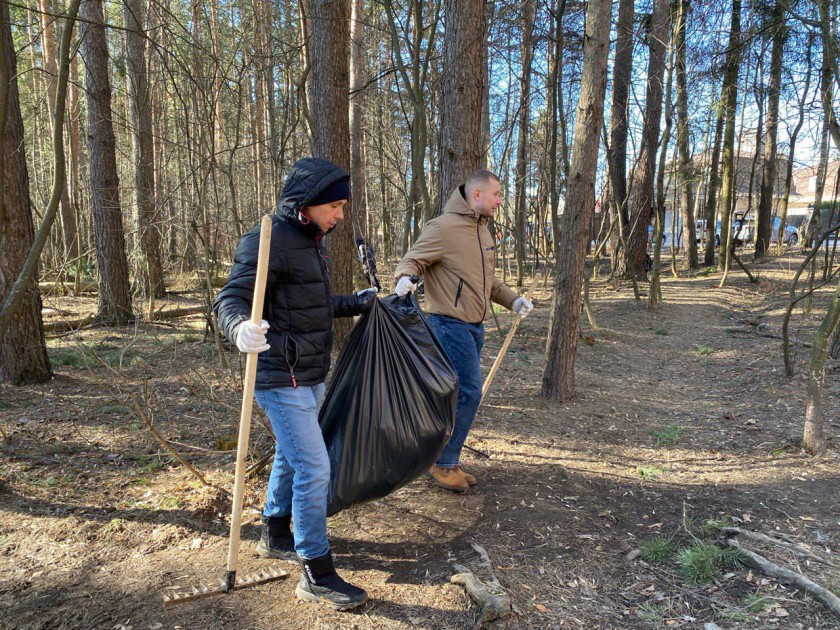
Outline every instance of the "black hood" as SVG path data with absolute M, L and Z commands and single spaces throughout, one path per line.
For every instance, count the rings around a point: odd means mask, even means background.
M 309 157 L 296 161 L 289 173 L 276 208 L 277 216 L 297 226 L 314 235 L 321 231 L 313 221 L 307 224 L 302 224 L 299 218 L 300 211 L 314 200 L 329 186 L 337 181 L 349 177 L 349 173 L 340 167 L 323 158 Z

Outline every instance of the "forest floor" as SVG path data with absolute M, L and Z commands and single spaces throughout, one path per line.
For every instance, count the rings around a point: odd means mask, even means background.
M 832 287 L 819 291 L 811 316 L 797 311 L 792 324 L 797 374 L 786 379 L 779 339 L 789 280 L 800 257 L 790 256 L 762 263 L 757 285 L 736 272 L 722 291 L 717 273 L 705 272 L 678 280 L 663 278 L 664 305 L 654 313 L 635 301 L 629 287 L 596 284 L 591 299 L 600 329 L 585 324 L 577 362 L 577 400 L 564 405 L 539 398 L 551 295 L 539 290 L 534 313 L 523 323 L 480 411 L 467 444 L 490 455 L 489 460 L 467 451 L 463 464 L 480 482 L 465 495 L 449 493 L 421 479 L 382 500 L 349 509 L 328 521 L 339 572 L 368 591 L 371 601 L 355 612 L 339 613 L 294 599 L 299 568 L 281 563 L 290 577 L 264 586 L 163 609 L 162 594 L 222 577 L 226 560 L 229 502 L 222 491 L 203 484 L 165 451 L 147 429 L 131 400 L 211 484 L 231 489 L 239 400 L 237 389 L 240 366 L 236 353 L 226 353 L 234 369 L 221 368 L 215 345 L 203 342 L 201 318 L 123 328 L 88 328 L 49 340 L 56 379 L 38 387 L 0 386 L 0 419 L 4 434 L 0 464 L 0 628 L 124 629 L 191 628 L 473 628 L 478 614 L 462 587 L 449 583 L 456 562 L 486 578 L 493 573 L 512 596 L 514 612 L 496 628 L 714 628 L 838 628 L 840 621 L 817 601 L 777 581 L 695 545 L 719 540 L 720 525 L 733 525 L 800 543 L 831 564 L 792 554 L 785 547 L 742 541 L 744 545 L 840 594 L 840 364 L 828 363 L 825 416 L 830 451 L 818 460 L 801 452 L 808 347 Z M 267 468 L 247 483 L 240 573 L 278 565 L 255 555 Z M 46 321 L 83 316 L 95 308 L 95 297 L 45 297 Z M 715 561 L 709 583 L 694 583 L 678 561 L 699 561 L 703 554 Z M 252 435 L 252 462 L 271 451 L 263 417 L 256 418 Z M 502 344 L 492 318 L 487 321 L 486 369 Z M 195 294 L 172 299 L 169 308 L 201 303 Z M 492 563 L 486 568 L 470 543 L 482 546 Z

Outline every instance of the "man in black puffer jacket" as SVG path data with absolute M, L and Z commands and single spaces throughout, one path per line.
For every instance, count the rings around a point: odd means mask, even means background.
M 321 238 L 341 220 L 350 193 L 348 172 L 322 158 L 306 158 L 296 161 L 290 172 L 272 220 L 271 244 L 262 325 L 249 322 L 259 247 L 259 225 L 244 235 L 239 242 L 227 285 L 218 293 L 214 308 L 223 332 L 243 352 L 259 352 L 255 398 L 268 415 L 277 440 L 273 468 L 270 476 L 258 552 L 261 556 L 299 561 L 304 573 L 295 593 L 302 599 L 325 602 L 342 611 L 359 605 L 368 599 L 365 591 L 345 582 L 335 571 L 326 531 L 327 499 L 331 467 L 317 417 L 325 392 L 324 381 L 330 368 L 333 317 L 349 317 L 369 311 L 377 294 L 375 288 L 349 295 L 332 295 L 329 282 L 329 257 Z M 294 519 L 294 537 L 289 526 Z

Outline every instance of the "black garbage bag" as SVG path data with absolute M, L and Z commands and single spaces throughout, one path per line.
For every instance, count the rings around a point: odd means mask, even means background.
M 383 497 L 417 478 L 434 463 L 447 442 L 453 428 L 458 389 L 456 373 L 411 294 L 403 298 L 391 295 L 375 302 L 373 309 L 353 327 L 340 350 L 333 377 L 320 412 L 319 420 L 330 457 L 331 475 L 327 513 L 332 515 L 354 504 Z

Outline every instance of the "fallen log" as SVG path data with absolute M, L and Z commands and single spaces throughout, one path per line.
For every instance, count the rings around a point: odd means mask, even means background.
M 80 318 L 68 320 L 62 320 L 44 323 L 44 333 L 61 333 L 81 329 L 93 323 L 95 318 L 92 314 L 83 318 Z
M 96 293 L 98 290 L 98 284 L 96 280 L 87 278 L 81 280 L 78 289 L 72 280 L 63 281 L 59 280 L 47 281 L 40 281 L 38 284 L 40 292 L 47 295 L 67 295 L 71 293 Z
M 82 318 L 49 322 L 44 324 L 44 333 L 62 333 L 80 329 L 95 323 L 96 319 L 94 315 L 90 315 Z M 207 310 L 204 305 L 195 306 L 172 309 L 167 311 L 159 311 L 155 313 L 152 321 L 166 321 L 203 313 Z

